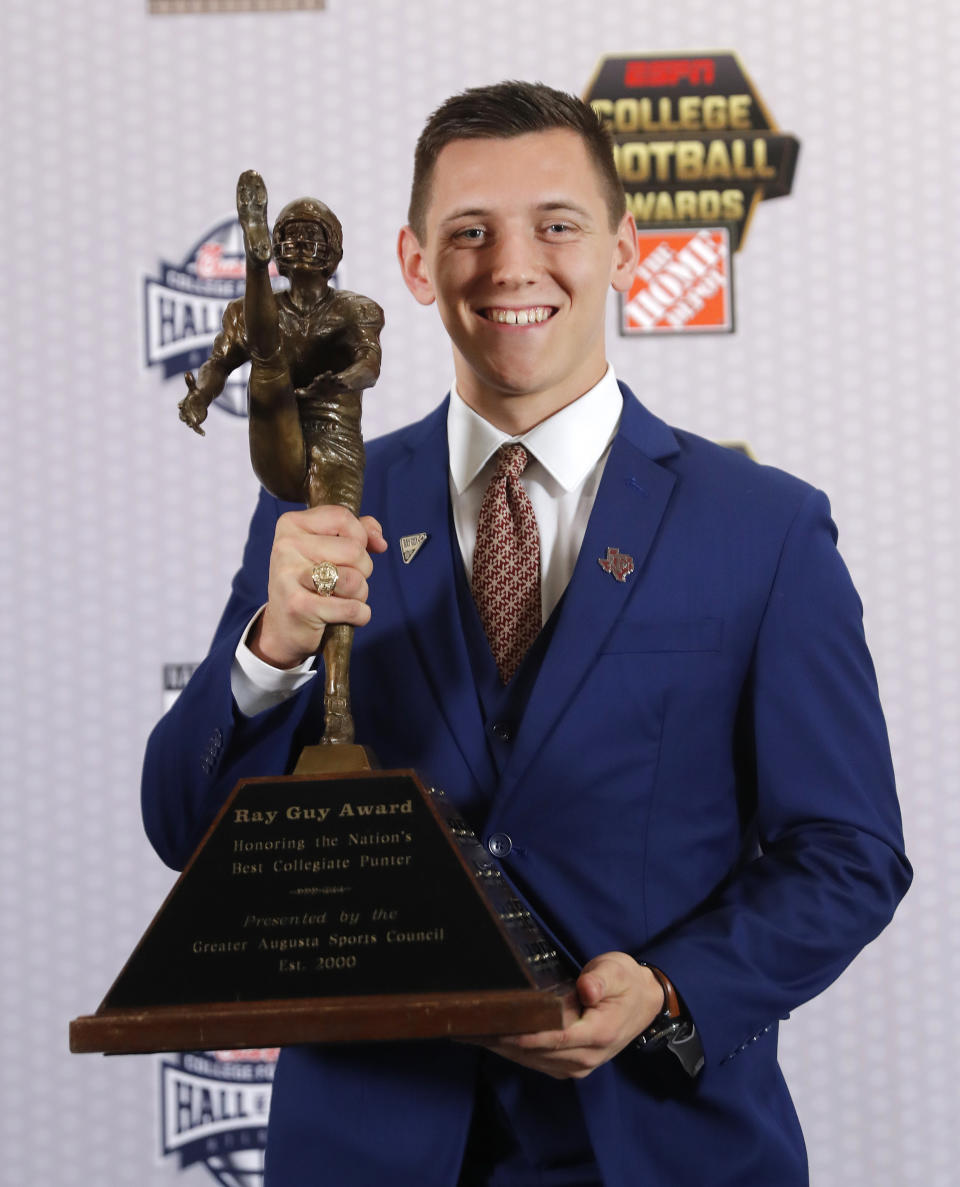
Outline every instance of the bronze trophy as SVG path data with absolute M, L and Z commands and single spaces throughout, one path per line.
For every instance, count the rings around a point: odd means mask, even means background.
M 298 198 L 281 209 L 271 237 L 266 218 L 267 194 L 261 175 L 251 169 L 242 174 L 237 185 L 237 211 L 244 238 L 246 262 L 245 296 L 228 306 L 213 354 L 200 370 L 198 378 L 187 372 L 188 393 L 179 406 L 181 420 L 199 433 L 209 405 L 222 391 L 229 372 L 249 361 L 249 438 L 252 467 L 266 490 L 280 499 L 312 505 L 337 503 L 359 514 L 365 456 L 360 426 L 362 391 L 377 383 L 381 358 L 379 335 L 384 323 L 383 309 L 367 297 L 331 288 L 329 281 L 342 257 L 342 226 L 334 213 L 316 198 Z M 349 701 L 349 662 L 353 627 L 342 625 L 328 628 L 322 649 L 325 674 L 325 725 L 322 743 L 353 743 L 354 731 Z M 281 275 L 289 278 L 290 290 L 274 295 L 269 274 L 271 254 Z
M 318 745 L 305 747 L 292 775 L 240 780 L 96 1013 L 71 1023 L 71 1050 L 121 1053 L 321 1042 L 517 1033 L 558 1027 L 571 978 L 543 930 L 440 790 L 425 787 L 413 771 L 380 771 L 369 749 L 355 744 L 348 676 L 353 627 L 328 626 L 323 642 L 325 727 Z M 211 357 L 188 382 L 179 417 L 197 432 L 231 371 L 249 361 L 250 460 L 264 488 L 282 499 L 310 505 L 339 502 L 358 514 L 363 484 L 364 450 L 360 426 L 362 392 L 378 380 L 383 312 L 373 300 L 329 285 L 342 253 L 342 228 L 332 210 L 312 197 L 285 205 L 269 234 L 266 189 L 258 172 L 246 171 L 237 182 L 237 207 L 246 254 L 246 294 L 228 306 Z M 274 295 L 269 272 L 271 255 L 291 287 Z M 319 593 L 327 576 L 318 565 L 313 577 Z

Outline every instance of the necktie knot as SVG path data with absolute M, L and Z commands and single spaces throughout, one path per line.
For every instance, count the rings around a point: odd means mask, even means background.
M 497 458 L 497 465 L 493 480 L 510 479 L 516 479 L 520 477 L 528 464 L 529 456 L 525 447 L 518 443 L 512 443 L 499 447 Z

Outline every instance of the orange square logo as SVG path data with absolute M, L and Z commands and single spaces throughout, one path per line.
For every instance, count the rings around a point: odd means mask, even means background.
M 695 332 L 733 332 L 732 276 L 729 229 L 724 226 L 694 229 L 654 228 L 638 229 L 641 254 L 631 289 L 621 300 L 621 332 L 626 335 Z

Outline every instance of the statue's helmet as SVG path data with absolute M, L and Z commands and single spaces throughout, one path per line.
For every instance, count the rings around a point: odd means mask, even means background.
M 279 269 L 283 274 L 291 266 L 312 268 L 323 272 L 328 278 L 335 271 L 342 257 L 342 226 L 336 215 L 322 201 L 305 196 L 290 202 L 280 212 L 273 227 L 273 251 Z

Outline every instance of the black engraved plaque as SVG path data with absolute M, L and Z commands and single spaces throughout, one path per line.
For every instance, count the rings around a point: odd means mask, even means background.
M 427 792 L 413 772 L 392 772 L 254 779 L 239 783 L 96 1014 L 71 1024 L 73 1050 L 160 1050 L 213 1044 L 253 1046 L 295 1041 L 496 1033 L 558 1026 L 563 972 L 550 945 L 465 824 Z M 185 1044 L 184 1029 L 192 1018 L 200 1031 Z

